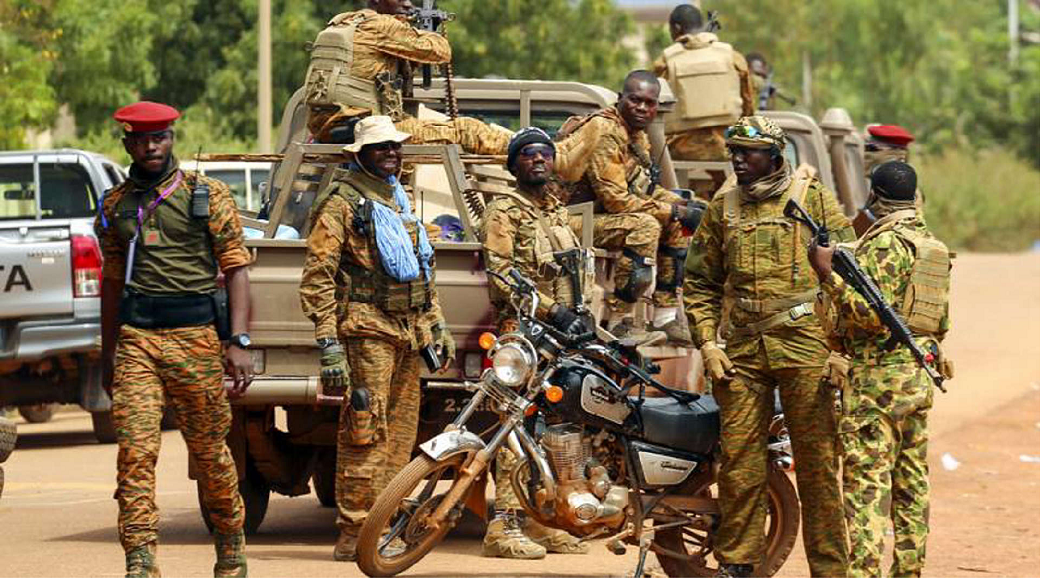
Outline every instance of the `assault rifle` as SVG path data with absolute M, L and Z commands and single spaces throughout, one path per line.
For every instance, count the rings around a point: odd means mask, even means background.
M 941 391 L 946 392 L 943 375 L 932 366 L 936 354 L 926 351 L 917 344 L 912 333 L 898 313 L 885 301 L 883 295 L 874 282 L 860 267 L 852 254 L 844 248 L 837 247 L 833 255 L 832 266 L 835 272 L 864 298 L 890 332 L 889 349 L 900 343 L 910 349 L 917 362 Z M 818 245 L 824 247 L 829 246 L 829 234 L 825 226 L 818 225 L 806 211 L 793 199 L 788 201 L 783 212 L 785 216 L 808 227 L 815 238 Z
M 766 81 L 759 93 L 759 110 L 768 110 L 769 99 L 775 96 L 786 102 L 790 106 L 797 104 L 797 99 L 786 94 L 780 87 L 773 83 L 773 74 L 771 71 L 766 79 Z

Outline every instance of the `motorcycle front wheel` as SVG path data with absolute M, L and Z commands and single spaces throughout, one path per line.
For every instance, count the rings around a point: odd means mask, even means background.
M 752 576 L 773 576 L 785 562 L 793 548 L 797 537 L 800 520 L 800 506 L 796 490 L 788 475 L 783 470 L 770 466 L 767 478 L 768 509 L 765 536 L 766 551 L 763 565 L 755 568 Z M 706 577 L 717 576 L 718 569 L 707 564 L 716 562 L 712 556 L 715 529 L 703 532 L 686 526 L 661 530 L 656 533 L 654 543 L 659 549 L 683 555 L 679 557 L 670 556 L 658 550 L 657 557 L 662 568 L 669 577 L 684 577 L 689 576 Z M 716 487 L 714 483 L 711 488 L 713 494 Z
M 420 454 L 395 476 L 377 498 L 361 529 L 357 547 L 357 565 L 367 576 L 378 577 L 396 576 L 418 562 L 440 542 L 462 514 L 466 496 L 453 505 L 444 524 L 435 529 L 427 526 L 427 519 L 435 511 L 454 484 L 460 470 L 470 454 L 460 454 L 437 462 L 424 454 Z

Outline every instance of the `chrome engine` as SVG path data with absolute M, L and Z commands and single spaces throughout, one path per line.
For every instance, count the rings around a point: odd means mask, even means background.
M 557 489 L 554 507 L 556 524 L 578 535 L 587 535 L 597 531 L 604 526 L 614 529 L 618 529 L 625 520 L 625 509 L 628 505 L 628 488 L 613 483 L 606 468 L 592 457 L 591 441 L 580 426 L 569 424 L 559 424 L 548 427 L 541 441 L 557 479 Z

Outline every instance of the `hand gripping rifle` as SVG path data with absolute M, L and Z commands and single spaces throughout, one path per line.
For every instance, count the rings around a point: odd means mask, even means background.
M 910 349 L 917 362 L 941 391 L 946 392 L 943 375 L 938 372 L 932 364 L 935 360 L 935 354 L 926 351 L 915 341 L 912 333 L 902 318 L 884 299 L 883 295 L 874 282 L 862 269 L 849 251 L 837 246 L 833 256 L 832 266 L 834 271 L 864 298 L 890 332 L 889 349 L 899 343 Z M 815 238 L 818 245 L 824 247 L 829 246 L 829 234 L 825 226 L 818 225 L 806 211 L 793 199 L 788 201 L 783 212 L 785 216 L 808 227 Z
M 443 28 L 445 23 L 454 20 L 456 15 L 436 8 L 436 0 L 423 0 L 422 7 L 413 11 L 409 17 L 417 29 L 444 34 Z M 449 60 L 445 68 L 447 111 L 450 118 L 455 119 L 458 115 L 458 107 L 454 89 L 454 77 L 452 64 Z M 432 66 L 425 63 L 422 67 L 422 86 L 425 90 L 430 88 L 432 80 Z

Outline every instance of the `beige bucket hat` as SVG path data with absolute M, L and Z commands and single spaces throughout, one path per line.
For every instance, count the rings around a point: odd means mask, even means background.
M 391 141 L 400 143 L 412 138 L 410 134 L 397 130 L 389 116 L 370 116 L 360 120 L 354 127 L 354 143 L 346 145 L 341 149 L 345 152 L 355 153 L 359 152 L 363 146 Z

